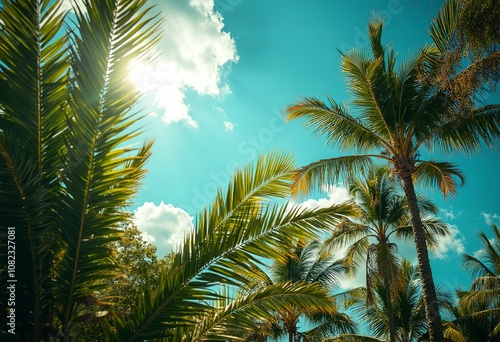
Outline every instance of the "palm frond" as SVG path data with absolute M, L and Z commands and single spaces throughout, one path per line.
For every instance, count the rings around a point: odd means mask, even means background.
M 363 175 L 373 164 L 372 157 L 380 157 L 377 155 L 355 155 L 351 156 L 347 156 L 321 160 L 317 162 L 312 163 L 297 170 L 294 179 L 292 191 L 295 196 L 301 193 L 306 194 L 319 189 L 322 185 L 329 184 L 336 184 L 341 178 L 345 181 L 351 178 L 355 175 Z
M 488 105 L 481 107 L 463 115 L 449 116 L 448 121 L 439 126 L 424 140 L 433 146 L 435 146 L 443 152 L 471 152 L 478 151 L 485 147 L 492 149 L 498 147 L 498 139 L 500 136 L 500 105 L 496 104 L 494 105 Z
M 432 160 L 430 161 L 418 161 L 416 168 L 416 174 L 418 181 L 430 186 L 439 187 L 445 196 L 448 194 L 455 197 L 457 184 L 454 178 L 458 178 L 462 186 L 465 180 L 465 177 L 461 171 L 455 164 L 446 162 L 437 162 Z
M 288 204 L 260 206 L 256 201 L 257 193 L 261 203 L 277 192 L 258 192 L 264 183 L 267 188 L 281 187 L 288 176 L 288 172 L 274 172 L 260 169 L 268 167 L 277 170 L 283 170 L 290 160 L 279 154 L 272 154 L 264 158 L 268 162 L 258 161 L 252 166 L 244 169 L 253 174 L 243 177 L 241 171 L 236 172 L 232 180 L 226 197 L 217 196 L 213 206 L 200 216 L 196 224 L 198 228 L 186 237 L 174 260 L 171 273 L 162 275 L 159 288 L 154 296 L 151 288 L 144 288 L 144 297 L 138 301 L 138 310 L 125 321 L 117 318 L 117 334 L 109 338 L 124 341 L 133 341 L 139 339 L 167 336 L 172 329 L 197 322 L 197 317 L 211 311 L 210 301 L 217 300 L 218 294 L 214 292 L 213 285 L 222 284 L 239 285 L 253 282 L 244 275 L 243 269 L 249 270 L 262 262 L 256 257 L 281 258 L 280 247 L 283 242 L 290 244 L 293 239 L 312 237 L 327 226 L 335 224 L 342 218 L 353 213 L 352 207 L 345 204 L 322 209 L 304 209 L 300 207 L 291 208 Z M 226 198 L 240 198 L 240 203 L 233 202 L 234 211 L 215 210 L 216 215 L 210 210 L 221 208 Z M 242 196 L 236 192 L 243 188 L 251 196 Z M 262 182 L 254 182 L 256 173 L 262 175 Z M 255 205 L 246 205 L 252 201 Z M 213 225 L 210 220 L 219 223 Z M 221 229 L 221 223 L 227 228 Z M 248 184 L 238 184 L 244 181 Z
M 41 330 L 50 320 L 48 300 L 52 294 L 49 288 L 53 254 L 56 244 L 56 227 L 53 220 L 57 206 L 54 194 L 60 189 L 57 180 L 60 164 L 59 152 L 63 145 L 61 134 L 64 128 L 64 101 L 67 95 L 66 89 L 68 64 L 65 49 L 66 38 L 60 34 L 64 16 L 59 11 L 60 3 L 44 0 L 31 1 L 13 1 L 3 2 L 0 12 L 0 124 L 0 169 L 2 188 L 0 195 L 2 226 L 2 239 L 9 225 L 17 228 L 16 244 L 17 254 L 24 256 L 18 259 L 16 310 L 23 319 L 18 322 L 19 339 L 28 340 L 37 340 L 41 338 Z M 7 247 L 1 251 L 1 259 L 6 259 Z M 1 280 L 7 274 L 2 272 Z
M 255 325 L 255 320 L 266 321 L 271 321 L 275 320 L 274 313 L 280 310 L 290 310 L 297 309 L 312 315 L 320 313 L 329 314 L 333 316 L 335 313 L 333 304 L 330 297 L 325 289 L 316 284 L 308 284 L 298 282 L 294 283 L 280 283 L 258 289 L 247 294 L 243 294 L 230 301 L 219 310 L 210 315 L 203 317 L 199 323 L 193 327 L 191 332 L 186 335 L 193 341 L 207 341 L 215 339 L 220 339 L 221 333 L 226 335 L 225 340 L 229 341 L 234 340 L 242 340 L 236 336 L 231 338 L 231 331 L 235 336 L 237 332 L 254 329 Z
M 377 148 L 382 149 L 386 147 L 384 139 L 379 136 L 368 126 L 362 121 L 352 116 L 345 105 L 336 103 L 332 98 L 328 97 L 329 105 L 316 98 L 305 98 L 287 108 L 288 113 L 287 120 L 302 118 L 306 119 L 304 124 L 306 128 L 311 129 L 316 136 L 326 136 L 327 143 L 332 144 L 338 144 L 339 148 L 366 150 Z
M 138 102 L 140 95 L 128 80 L 127 70 L 131 62 L 147 57 L 148 50 L 156 40 L 157 21 L 148 14 L 151 8 L 144 8 L 145 0 L 85 1 L 84 3 L 86 11 L 78 10 L 76 22 L 78 29 L 72 34 L 70 47 L 72 78 L 72 95 L 66 121 L 68 128 L 64 135 L 68 148 L 62 171 L 65 191 L 62 198 L 62 214 L 60 218 L 61 237 L 65 250 L 57 271 L 61 280 L 56 284 L 58 301 L 61 306 L 58 313 L 61 322 L 65 328 L 75 317 L 77 310 L 76 300 L 106 285 L 99 285 L 99 280 L 114 275 L 116 271 L 111 255 L 110 243 L 119 239 L 118 223 L 123 221 L 130 215 L 123 210 L 135 193 L 144 172 L 143 167 L 152 144 L 148 142 L 139 150 L 124 145 L 141 133 L 132 127 L 140 117 L 131 110 Z

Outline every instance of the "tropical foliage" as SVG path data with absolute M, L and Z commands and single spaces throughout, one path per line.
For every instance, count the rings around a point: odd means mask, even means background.
M 464 268 L 475 277 L 470 287 L 469 291 L 457 291 L 459 300 L 456 306 L 452 306 L 450 311 L 455 318 L 448 324 L 446 332 L 454 341 L 496 341 L 500 340 L 500 229 L 493 223 L 492 228 L 494 237 L 490 238 L 482 231 L 479 235 L 482 245 L 482 247 L 476 255 L 464 254 Z
M 449 91 L 443 90 L 430 81 L 442 61 L 439 48 L 434 44 L 424 46 L 417 55 L 397 64 L 394 50 L 381 44 L 383 22 L 375 20 L 369 23 L 369 35 L 371 49 L 353 49 L 342 54 L 342 71 L 346 74 L 349 87 L 353 94 L 352 102 L 354 110 L 328 96 L 327 103 L 317 98 L 305 98 L 288 107 L 288 119 L 304 119 L 305 126 L 319 136 L 326 136 L 326 143 L 347 150 L 355 150 L 357 154 L 320 160 L 299 169 L 295 178 L 295 193 L 312 191 L 322 185 L 335 183 L 341 178 L 347 180 L 354 174 L 364 174 L 373 163 L 374 158 L 386 161 L 401 182 L 408 201 L 423 288 L 427 318 L 429 322 L 431 341 L 443 341 L 441 321 L 425 239 L 425 232 L 419 211 L 414 182 L 439 186 L 444 195 L 456 193 L 457 181 L 463 182 L 464 178 L 457 165 L 447 162 L 421 159 L 421 150 L 443 153 L 476 151 L 485 146 L 495 147 L 500 133 L 500 106 L 494 105 L 479 107 L 462 106 L 462 97 L 449 96 Z
M 425 314 L 422 290 L 419 276 L 418 269 L 407 260 L 403 259 L 398 272 L 398 276 L 401 285 L 394 289 L 393 294 L 393 302 L 395 341 L 406 342 L 428 340 L 428 326 Z M 389 333 L 389 316 L 388 304 L 384 282 L 377 278 L 373 284 L 374 290 L 374 305 L 368 306 L 361 302 L 353 303 L 354 309 L 372 335 L 371 336 L 361 335 L 341 335 L 332 341 L 387 341 Z M 438 290 L 438 300 L 442 306 L 449 305 L 450 299 L 447 294 Z
M 144 174 L 144 165 L 150 153 L 151 140 L 136 147 L 128 146 L 141 132 L 135 125 L 139 117 L 134 108 L 141 96 L 127 79 L 129 63 L 147 60 L 150 48 L 156 39 L 156 21 L 142 0 L 83 1 L 85 8 L 77 8 L 75 16 L 67 22 L 60 1 L 39 0 L 31 1 L 2 1 L 0 13 L 0 161 L 0 214 L 2 218 L 1 241 L 6 242 L 6 224 L 16 228 L 16 295 L 17 337 L 24 341 L 38 340 L 56 335 L 71 335 L 84 307 L 95 303 L 93 293 L 107 287 L 101 281 L 116 275 L 116 266 L 113 260 L 111 244 L 120 238 L 119 226 L 130 214 L 123 208 L 129 204 Z M 1 251 L 3 261 L 7 250 L 3 244 Z M 5 284 L 7 273 L 2 271 L 1 281 Z
M 186 236 L 181 246 L 174 256 L 170 270 L 161 272 L 159 286 L 155 291 L 146 283 L 137 301 L 136 311 L 126 318 L 117 317 L 115 330 L 109 330 L 108 340 L 131 341 L 156 338 L 168 338 L 173 341 L 204 341 L 223 336 L 225 341 L 238 340 L 237 333 L 255 329 L 255 318 L 262 321 L 273 320 L 273 313 L 279 310 L 291 310 L 295 308 L 312 313 L 320 311 L 332 312 L 331 301 L 325 301 L 326 292 L 318 283 L 296 282 L 281 282 L 259 288 L 249 293 L 245 289 L 255 284 L 262 274 L 253 271 L 262 263 L 262 258 L 282 259 L 281 244 L 292 244 L 296 238 L 315 238 L 318 233 L 354 212 L 348 203 L 321 209 L 305 209 L 291 206 L 287 203 L 273 204 L 271 198 L 285 198 L 290 195 L 290 187 L 295 167 L 289 155 L 278 154 L 261 157 L 253 164 L 235 173 L 226 192 L 219 190 L 214 203 L 198 216 L 195 230 Z M 227 291 L 217 291 L 218 284 L 229 287 Z
M 274 314 L 274 321 L 259 322 L 257 331 L 252 332 L 246 340 L 253 341 L 259 341 L 259 337 L 264 341 L 263 337 L 267 335 L 275 339 L 286 338 L 290 341 L 319 341 L 325 338 L 333 336 L 339 333 L 353 332 L 355 327 L 353 322 L 346 314 L 338 312 L 345 297 L 349 297 L 348 293 L 339 293 L 332 295 L 333 291 L 338 289 L 338 284 L 345 271 L 345 267 L 337 260 L 321 253 L 322 244 L 319 240 L 309 241 L 296 240 L 292 245 L 285 245 L 281 246 L 282 256 L 278 259 L 274 259 L 268 271 L 267 268 L 260 270 L 265 280 L 265 274 L 270 273 L 270 276 L 265 283 L 257 284 L 256 288 L 286 282 L 296 283 L 317 284 L 324 292 L 328 310 L 307 310 L 294 306 L 278 310 Z M 357 294 L 358 290 L 353 290 L 352 294 Z M 263 327 L 267 327 L 267 331 L 263 331 Z
M 326 251 L 332 251 L 347 247 L 343 261 L 349 273 L 356 273 L 361 263 L 366 265 L 366 293 L 367 305 L 374 305 L 374 283 L 382 284 L 385 291 L 385 300 L 389 325 L 389 341 L 396 341 L 393 312 L 391 290 L 397 295 L 401 272 L 397 244 L 393 241 L 397 239 L 412 240 L 411 218 L 406 197 L 398 193 L 394 181 L 389 178 L 387 167 L 372 167 L 367 174 L 366 179 L 356 178 L 349 181 L 349 193 L 353 197 L 360 215 L 353 219 L 348 218 L 343 220 L 333 231 L 325 243 Z M 437 213 L 437 207 L 420 195 L 419 200 L 419 207 L 428 247 L 433 248 L 436 242 L 436 238 L 446 236 L 449 227 L 432 216 Z
M 214 200 L 196 218 L 195 227 L 167 258 L 158 260 L 154 246 L 144 242 L 131 224 L 129 207 L 143 177 L 153 141 L 141 142 L 140 113 L 136 108 L 142 95 L 129 80 L 130 65 L 154 63 L 152 48 L 159 38 L 159 18 L 145 0 L 75 0 L 72 13 L 63 11 L 63 0 L 0 0 L 0 283 L 15 284 L 15 337 L 21 341 L 78 340 L 85 341 L 263 341 L 286 335 L 290 341 L 318 341 L 341 333 L 340 340 L 379 340 L 390 335 L 392 341 L 443 340 L 438 306 L 449 308 L 454 317 L 444 325 L 446 336 L 458 341 L 477 335 L 492 341 L 499 337 L 499 230 L 495 225 L 493 241 L 481 234 L 484 252 L 481 256 L 466 255 L 466 267 L 476 277 L 469 291 L 460 292 L 457 306 L 437 295 L 426 251 L 447 228 L 430 216 L 437 208 L 415 193 L 414 182 L 439 186 L 443 193 L 454 195 L 463 175 L 455 164 L 421 158 L 420 151 L 471 152 L 497 145 L 500 131 L 499 105 L 477 107 L 475 101 L 485 83 L 498 80 L 498 31 L 478 31 L 466 25 L 468 16 L 460 11 L 465 8 L 478 8 L 494 24 L 499 11 L 490 0 L 478 5 L 468 0 L 448 0 L 431 27 L 432 44 L 424 46 L 417 55 L 397 64 L 392 48 L 382 46 L 382 22 L 374 21 L 369 24 L 370 50 L 344 51 L 342 66 L 354 95 L 354 111 L 330 98 L 326 102 L 308 97 L 289 107 L 288 119 L 305 118 L 306 125 L 343 149 L 355 149 L 359 154 L 322 160 L 297 170 L 290 154 L 273 152 L 263 156 L 235 172 L 226 189 L 218 189 Z M 291 196 L 342 180 L 351 181 L 350 194 L 357 200 L 324 208 L 307 208 L 290 201 Z M 361 262 L 367 263 L 367 291 L 332 295 L 332 289 L 345 271 L 354 272 Z M 420 272 L 405 261 L 400 265 L 395 246 L 389 237 L 413 238 L 416 245 Z M 340 300 L 354 303 L 350 309 L 368 323 L 374 337 L 356 335 L 353 320 L 341 311 Z M 334 228 L 329 249 L 351 244 L 342 263 L 325 254 L 317 239 Z M 465 47 L 474 53 L 470 68 L 463 65 L 456 50 Z M 373 157 L 388 162 L 388 168 L 373 168 Z M 405 197 L 395 191 L 394 180 L 402 181 Z M 4 312 L 0 328 L 0 340 L 7 335 Z M 3 285 L 2 302 L 13 291 Z M 310 326 L 299 329 L 299 319 Z
M 481 93 L 485 90 L 495 90 L 500 77 L 500 31 L 497 24 L 500 20 L 500 8 L 495 0 L 476 1 L 472 0 L 447 0 L 430 26 L 430 34 L 441 53 L 442 60 L 435 76 L 436 84 L 443 89 L 449 89 L 453 97 L 460 97 L 464 100 L 466 105 L 473 105 L 474 101 L 467 101 L 467 98 L 477 92 Z

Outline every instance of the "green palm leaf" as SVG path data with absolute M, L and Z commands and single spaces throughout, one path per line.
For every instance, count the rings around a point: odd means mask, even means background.
M 197 218 L 196 229 L 186 237 L 174 260 L 171 273 L 162 274 L 159 288 L 154 296 L 151 288 L 144 288 L 144 297 L 138 301 L 138 311 L 126 320 L 118 318 L 117 333 L 109 338 L 124 341 L 131 341 L 144 338 L 163 337 L 183 326 L 189 326 L 197 322 L 197 318 L 213 310 L 209 302 L 217 299 L 219 295 L 213 291 L 213 286 L 219 284 L 239 285 L 246 284 L 253 285 L 255 278 L 244 275 L 262 261 L 256 257 L 279 257 L 278 247 L 285 241 L 300 237 L 312 237 L 327 226 L 352 213 L 349 205 L 342 205 L 324 209 L 305 210 L 298 207 L 292 208 L 287 204 L 275 205 L 265 204 L 269 197 L 274 195 L 285 196 L 285 184 L 290 184 L 292 173 L 289 155 L 281 154 L 271 154 L 256 161 L 253 165 L 236 172 L 230 183 L 226 196 L 219 191 L 213 205 Z M 228 203 L 229 210 L 223 209 L 224 203 Z M 263 187 L 274 191 L 260 191 Z
M 42 328 L 49 320 L 47 312 L 50 308 L 46 299 L 51 296 L 48 286 L 55 242 L 56 227 L 53 221 L 56 204 L 54 193 L 58 190 L 57 172 L 60 167 L 59 151 L 63 145 L 61 132 L 64 128 L 63 102 L 67 95 L 66 89 L 67 81 L 66 73 L 68 65 L 64 48 L 66 37 L 57 37 L 63 22 L 58 3 L 40 0 L 5 2 L 0 10 L 0 121 L 0 164 L 1 172 L 0 215 L 3 219 L 0 238 L 6 242 L 6 225 L 16 227 L 16 252 L 18 256 L 16 277 L 18 281 L 16 303 L 17 314 L 25 319 L 18 321 L 19 338 L 27 340 L 40 338 Z M 6 247 L 1 253 L 1 260 L 5 257 Z M 1 279 L 5 280 L 6 273 L 2 272 Z

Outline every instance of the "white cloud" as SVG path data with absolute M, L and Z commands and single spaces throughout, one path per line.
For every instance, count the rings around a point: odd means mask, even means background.
M 192 90 L 201 95 L 220 96 L 230 92 L 228 85 L 223 82 L 224 67 L 233 62 L 237 62 L 238 58 L 235 42 L 228 32 L 223 31 L 224 24 L 222 16 L 214 10 L 214 0 L 192 0 L 188 1 L 168 0 L 160 2 L 156 0 L 165 16 L 163 27 L 163 36 L 158 45 L 159 53 L 158 65 L 153 71 L 137 65 L 133 67 L 136 75 L 132 77 L 142 90 L 153 92 L 155 97 L 155 105 L 162 113 L 162 120 L 167 124 L 182 122 L 191 127 L 196 128 L 199 124 L 190 116 L 190 107 L 185 100 L 187 91 Z
M 347 188 L 342 187 L 338 187 L 334 185 L 323 186 L 323 190 L 327 193 L 327 198 L 313 199 L 309 199 L 299 204 L 302 207 L 311 209 L 319 207 L 320 208 L 324 208 L 340 204 L 350 199 Z
M 497 224 L 500 223 L 500 215 L 499 215 L 495 213 L 489 214 L 491 213 L 482 212 L 481 214 L 484 220 L 487 225 Z
M 451 251 L 452 253 L 460 254 L 464 252 L 465 250 L 463 242 L 464 242 L 463 236 L 455 225 L 450 225 L 450 233 L 448 236 L 442 237 L 437 238 L 436 249 L 432 253 L 435 257 L 439 259 L 443 259 L 447 257 L 447 253 Z
M 145 202 L 142 206 L 138 207 L 134 212 L 133 220 L 143 235 L 144 240 L 155 243 L 159 251 L 165 254 L 177 246 L 182 240 L 186 233 L 193 229 L 193 218 L 185 211 L 170 204 L 165 204 L 162 202 L 157 206 L 151 202 Z
M 455 213 L 452 206 L 451 208 L 451 206 L 447 208 L 449 209 L 442 209 L 440 210 L 446 219 L 453 220 L 454 220 L 462 215 L 462 211 Z
M 85 8 L 84 5 L 83 0 L 63 0 L 61 6 L 61 10 L 65 12 L 68 11 L 72 11 L 73 9 L 73 4 L 76 4 L 79 8 L 83 9 Z
M 224 127 L 224 130 L 227 131 L 233 131 L 236 124 L 234 123 L 232 123 L 228 121 L 224 121 L 223 123 Z

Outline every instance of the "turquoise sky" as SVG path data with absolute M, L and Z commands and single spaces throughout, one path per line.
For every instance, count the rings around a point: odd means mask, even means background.
M 430 40 L 426 31 L 442 1 L 404 0 L 343 1 L 333 0 L 222 0 L 213 2 L 208 0 L 176 1 L 168 0 L 160 5 L 166 16 L 165 37 L 160 46 L 159 70 L 140 70 L 138 80 L 148 92 L 142 104 L 152 114 L 145 119 L 148 130 L 146 136 L 156 139 L 153 155 L 147 166 L 149 171 L 133 207 L 138 225 L 158 246 L 160 254 L 192 224 L 191 217 L 213 198 L 216 186 L 225 186 L 231 170 L 270 150 L 288 151 L 294 154 L 298 166 L 321 159 L 346 154 L 325 145 L 323 140 L 315 138 L 297 122 L 285 123 L 282 119 L 284 108 L 303 96 L 332 96 L 335 100 L 349 102 L 349 96 L 340 67 L 340 52 L 355 47 L 367 46 L 367 39 L 365 34 L 368 20 L 374 12 L 386 16 L 383 42 L 393 45 L 400 61 Z M 457 162 L 465 172 L 467 179 L 465 186 L 459 189 L 458 197 L 445 199 L 435 190 L 425 190 L 443 210 L 439 216 L 454 226 L 456 235 L 444 242 L 441 255 L 432 257 L 431 261 L 436 282 L 451 289 L 469 284 L 469 278 L 461 269 L 461 252 L 475 253 L 479 247 L 477 235 L 481 229 L 489 234 L 488 219 L 498 223 L 500 208 L 498 197 L 500 192 L 498 151 L 470 156 L 447 155 L 440 159 Z M 413 246 L 402 246 L 401 251 L 414 258 Z M 497 93 L 487 98 L 489 102 L 500 101 Z M 316 198 L 329 198 L 325 192 Z

